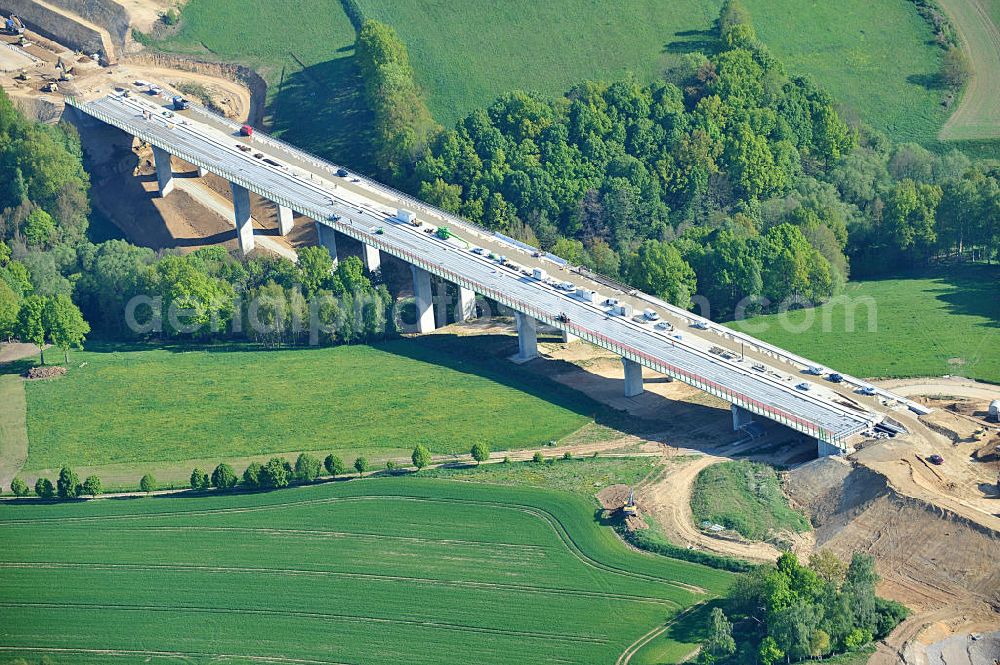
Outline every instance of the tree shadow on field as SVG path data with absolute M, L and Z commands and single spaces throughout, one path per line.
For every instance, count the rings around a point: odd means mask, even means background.
M 979 316 L 990 320 L 982 325 L 992 328 L 1000 328 L 1000 301 L 997 297 L 997 286 L 1000 282 L 1000 266 L 992 265 L 971 265 L 943 271 L 937 282 L 942 286 L 936 297 L 948 305 L 948 314 Z
M 720 45 L 717 33 L 713 28 L 706 30 L 687 30 L 674 33 L 679 39 L 666 43 L 662 49 L 663 53 L 678 54 L 684 54 L 696 52 L 701 52 L 708 56 L 714 55 L 719 51 Z
M 920 86 L 928 90 L 943 90 L 948 88 L 947 84 L 941 74 L 937 72 L 932 73 L 914 74 L 907 76 L 907 82 Z
M 363 173 L 374 172 L 374 138 L 375 118 L 364 97 L 364 84 L 351 46 L 340 47 L 337 52 L 352 52 L 348 55 L 290 72 L 284 71 L 276 93 L 272 98 L 267 109 L 273 133 L 281 139 L 333 162 Z

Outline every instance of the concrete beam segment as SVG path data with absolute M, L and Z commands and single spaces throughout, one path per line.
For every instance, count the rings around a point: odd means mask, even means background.
M 280 236 L 287 236 L 291 231 L 293 227 L 293 211 L 289 208 L 279 204 L 275 204 L 277 208 L 278 226 Z
M 332 259 L 335 268 L 338 262 L 337 245 L 337 232 L 332 228 L 328 227 L 317 221 L 315 225 L 320 246 L 325 247 L 328 251 Z
M 466 321 L 476 318 L 476 295 L 474 291 L 458 286 L 458 305 L 456 311 L 455 317 L 457 321 Z
M 379 249 L 362 242 L 362 259 L 365 267 L 369 273 L 379 272 L 381 268 L 381 257 Z
M 159 189 L 160 196 L 165 197 L 173 190 L 174 186 L 170 153 L 153 145 L 153 153 Z
M 642 365 L 631 360 L 623 357 L 622 361 L 624 369 L 624 393 L 626 397 L 633 397 L 637 396 L 643 392 Z
M 242 254 L 246 255 L 255 248 L 255 243 L 252 222 L 249 191 L 238 183 L 230 182 L 234 207 L 234 213 L 238 243 Z
M 843 455 L 845 451 L 838 447 L 821 440 L 817 439 L 817 453 L 818 457 L 833 456 L 839 456 Z
M 435 319 L 433 307 L 433 298 L 431 274 L 416 265 L 410 264 L 413 277 L 413 288 L 417 318 L 416 325 L 418 333 L 428 333 L 435 330 Z
M 734 431 L 737 431 L 746 425 L 753 421 L 753 413 L 735 404 L 731 404 L 731 408 L 733 421 L 733 427 Z

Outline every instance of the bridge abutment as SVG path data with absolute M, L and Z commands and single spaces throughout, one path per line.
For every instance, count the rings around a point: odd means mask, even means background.
M 242 254 L 246 255 L 254 249 L 255 243 L 253 231 L 249 190 L 234 182 L 230 182 L 234 208 L 234 215 L 237 233 L 238 244 Z
M 207 169 L 200 167 L 196 167 L 197 171 L 196 170 L 197 176 L 197 177 L 201 178 L 206 176 L 208 173 Z
M 624 393 L 625 397 L 634 397 L 640 395 L 644 390 L 643 386 L 642 365 L 622 356 L 621 360 L 623 364 L 624 372 Z
M 733 430 L 737 431 L 753 421 L 753 413 L 735 404 L 731 405 L 733 424 Z
M 413 288 L 417 318 L 416 325 L 418 333 L 428 333 L 435 330 L 435 316 L 433 306 L 433 296 L 431 274 L 418 266 L 410 264 L 413 277 Z
M 561 331 L 562 338 L 562 342 L 566 344 L 574 342 L 579 341 L 580 338 L 564 330 Z
M 534 317 L 515 311 L 515 319 L 518 336 L 518 352 L 514 359 L 517 362 L 525 362 L 538 357 L 537 338 L 537 321 Z
M 152 148 L 160 196 L 165 197 L 173 190 L 174 186 L 173 176 L 171 162 L 171 154 L 163 149 L 153 146 Z
M 817 457 L 834 456 L 840 456 L 844 454 L 844 451 L 840 448 L 817 438 Z

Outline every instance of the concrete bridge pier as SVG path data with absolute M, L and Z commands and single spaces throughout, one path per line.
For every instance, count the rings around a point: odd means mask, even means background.
M 579 341 L 580 338 L 564 330 L 561 331 L 562 338 L 562 342 L 566 344 L 573 343 L 571 342 Z
M 415 301 L 417 319 L 416 324 L 417 332 L 422 334 L 431 332 L 435 330 L 435 318 L 433 306 L 433 296 L 431 274 L 416 265 L 410 264 L 413 277 L 413 289 Z
M 336 231 L 332 228 L 326 226 L 320 222 L 316 222 L 315 225 L 320 246 L 325 247 L 333 260 L 333 264 L 336 269 L 338 260 Z
M 205 177 L 208 173 L 207 169 L 201 167 L 197 167 L 197 177 L 201 178 Z
M 362 260 L 365 267 L 368 272 L 371 273 L 379 272 L 381 269 L 381 255 L 379 249 L 362 242 Z
M 287 207 L 276 203 L 277 211 L 279 235 L 284 236 L 288 235 L 291 231 L 293 227 L 293 211 Z
M 732 404 L 731 409 L 732 410 L 733 426 L 734 431 L 738 431 L 744 426 L 753 421 L 753 413 L 735 404 Z
M 173 190 L 174 186 L 173 176 L 171 164 L 171 154 L 163 149 L 153 146 L 152 148 L 157 177 L 160 197 L 165 197 Z
M 458 288 L 458 301 L 455 316 L 456 321 L 467 321 L 476 317 L 476 296 L 475 292 L 460 286 Z
M 622 356 L 621 360 L 624 368 L 624 393 L 625 397 L 634 397 L 640 395 L 644 390 L 643 386 L 642 365 Z
M 255 245 L 252 222 L 249 190 L 234 182 L 230 182 L 233 200 L 238 243 L 241 252 L 244 256 L 254 249 Z
M 517 362 L 525 362 L 538 357 L 537 338 L 537 321 L 534 317 L 515 311 L 515 318 L 518 335 L 518 352 L 514 359 Z

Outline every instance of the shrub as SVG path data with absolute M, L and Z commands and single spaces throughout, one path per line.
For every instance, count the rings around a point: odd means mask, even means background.
M 11 483 L 11 492 L 17 497 L 24 497 L 29 495 L 30 489 L 26 483 L 22 479 L 15 477 Z
M 368 460 L 364 457 L 358 457 L 354 462 L 354 468 L 359 473 L 359 477 L 363 474 L 368 470 Z
M 535 452 L 531 460 L 535 463 L 540 463 L 544 462 L 544 457 L 541 452 Z
M 92 498 L 103 493 L 102 483 L 99 477 L 95 475 L 91 475 L 86 478 L 82 485 L 81 494 L 90 495 Z
M 194 468 L 190 477 L 190 486 L 192 490 L 199 491 L 203 491 L 208 489 L 210 485 L 210 479 L 207 473 L 198 468 Z
M 338 456 L 331 454 L 324 459 L 324 467 L 329 474 L 334 477 L 344 474 L 346 472 L 347 468 L 342 459 Z
M 571 451 L 565 451 L 562 457 L 563 460 L 572 460 L 573 456 Z
M 389 459 L 386 463 L 386 470 L 390 475 L 394 475 L 397 471 L 398 467 L 397 463 Z
M 141 491 L 147 493 L 147 494 L 156 490 L 157 486 L 156 480 L 152 474 L 146 473 L 140 480 L 139 486 Z
M 323 467 L 319 459 L 307 453 L 303 453 L 298 456 L 295 463 L 294 470 L 295 479 L 300 482 L 314 482 L 319 476 Z
M 238 479 L 233 469 L 227 464 L 221 463 L 215 469 L 212 474 L 211 481 L 213 486 L 221 490 L 229 490 L 236 486 Z
M 54 488 L 52 482 L 46 478 L 39 478 L 35 484 L 34 491 L 37 496 L 43 499 L 51 499 L 55 494 Z
M 414 466 L 419 470 L 427 466 L 431 461 L 431 453 L 427 447 L 422 444 L 418 444 L 413 451 L 411 458 Z
M 471 456 L 478 464 L 488 460 L 490 456 L 490 448 L 484 443 L 479 443 L 473 444 L 471 451 Z
M 263 468 L 261 464 L 257 462 L 252 462 L 245 470 L 242 478 L 243 485 L 251 489 L 256 489 L 261 487 L 261 475 Z
M 80 482 L 76 473 L 70 467 L 63 467 L 60 471 L 56 486 L 58 496 L 63 499 L 76 498 L 80 493 Z
M 291 469 L 286 460 L 278 457 L 272 457 L 263 467 L 260 474 L 260 482 L 262 486 L 272 488 L 280 488 L 285 487 L 289 484 L 292 474 L 288 471 Z

